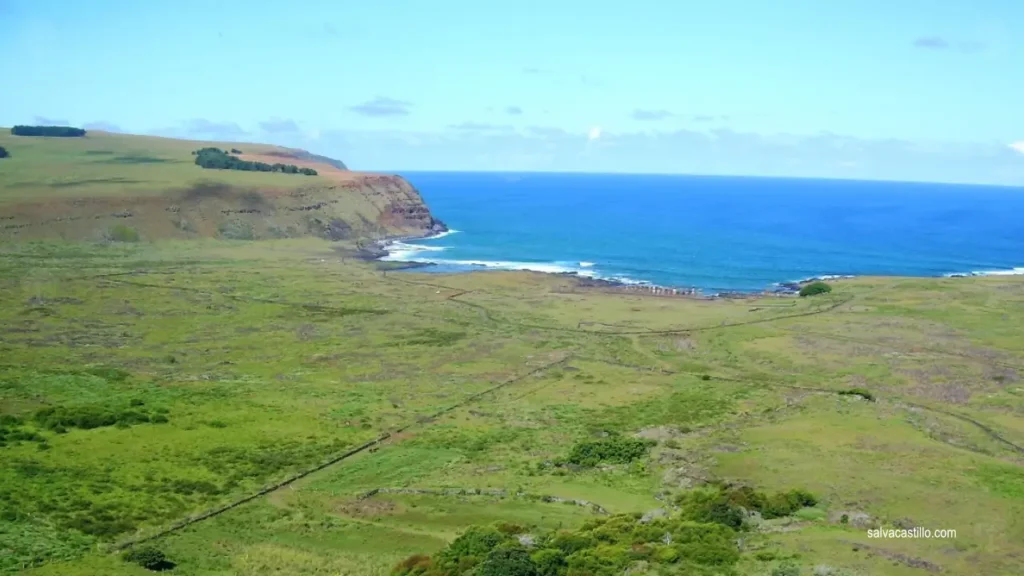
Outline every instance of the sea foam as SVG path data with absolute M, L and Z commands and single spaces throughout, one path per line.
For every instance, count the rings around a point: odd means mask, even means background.
M 1007 276 L 1024 275 L 1024 267 L 1017 267 L 1010 269 L 974 271 L 949 273 L 942 275 L 946 277 L 959 277 L 982 276 Z

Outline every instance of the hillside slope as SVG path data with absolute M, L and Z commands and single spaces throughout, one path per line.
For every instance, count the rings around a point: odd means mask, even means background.
M 45 138 L 12 136 L 8 130 L 0 128 L 0 143 L 11 155 L 0 163 L 0 239 L 37 239 L 98 240 L 110 236 L 114 229 L 132 228 L 143 239 L 214 237 L 249 239 L 315 236 L 337 240 L 372 237 L 425 235 L 445 230 L 445 225 L 433 217 L 417 190 L 399 176 L 348 171 L 342 162 L 300 150 L 267 145 L 207 142 L 92 132 L 81 138 Z M 193 151 L 206 146 L 241 149 L 241 159 L 290 164 L 316 169 L 317 176 L 204 169 L 194 164 Z

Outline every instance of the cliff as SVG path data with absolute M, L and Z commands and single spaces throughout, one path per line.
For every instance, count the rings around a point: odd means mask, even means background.
M 24 137 L 2 136 L 0 143 L 15 152 L 4 164 L 5 171 L 13 177 L 0 182 L 0 240 L 59 238 L 69 240 L 98 240 L 115 237 L 128 229 L 142 239 L 216 237 L 230 239 L 258 239 L 313 236 L 336 240 L 428 235 L 446 230 L 445 225 L 433 216 L 416 189 L 399 176 L 348 171 L 342 162 L 299 150 L 252 144 L 224 144 L 98 133 L 70 142 Z M 194 164 L 191 152 L 206 145 L 240 149 L 240 158 L 271 163 L 285 162 L 316 169 L 317 176 L 202 169 Z

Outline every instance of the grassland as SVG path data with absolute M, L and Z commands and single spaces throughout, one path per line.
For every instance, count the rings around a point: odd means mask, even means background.
M 694 488 L 718 480 L 777 492 L 801 487 L 818 496 L 819 504 L 744 534 L 736 574 L 768 575 L 788 561 L 807 574 L 1024 574 L 1024 447 L 1024 278 L 865 279 L 839 281 L 831 294 L 814 298 L 706 301 L 566 291 L 568 278 L 524 273 L 487 272 L 452 276 L 380 271 L 371 265 L 342 260 L 329 242 L 311 239 L 238 242 L 199 240 L 149 243 L 25 242 L 0 244 L 0 409 L 11 432 L 0 453 L 0 571 L 43 575 L 146 574 L 114 553 L 116 545 L 155 535 L 183 519 L 228 505 L 379 438 L 366 449 L 277 489 L 152 541 L 176 564 L 173 574 L 307 574 L 384 575 L 410 554 L 434 554 L 469 526 L 504 521 L 545 529 L 580 526 L 601 513 L 645 513 Z M 554 466 L 574 445 L 610 433 L 648 438 L 657 444 L 639 461 L 586 468 Z M 880 540 L 866 537 L 869 526 L 956 529 L 956 539 Z M 112 415 L 110 426 L 49 428 L 33 416 L 43 410 Z M 874 402 L 841 391 L 869 390 Z
M 12 136 L 9 130 L 0 129 L 0 143 L 12 156 L 1 167 L 4 176 L 0 191 L 0 203 L 35 200 L 42 198 L 116 197 L 161 194 L 170 189 L 184 188 L 196 180 L 211 176 L 195 165 L 192 152 L 212 143 L 156 137 L 134 136 L 91 131 L 83 138 L 40 138 Z M 238 171 L 217 171 L 217 179 L 230 186 L 245 188 L 254 187 L 292 189 L 310 185 L 314 179 L 323 184 L 330 181 L 328 176 L 297 178 L 293 175 L 274 173 L 250 173 Z M 278 147 L 256 144 L 213 143 L 224 149 L 239 148 L 247 155 L 263 155 L 284 150 Z
M 389 235 L 423 235 L 437 226 L 417 191 L 400 177 L 349 171 L 340 162 L 299 150 L 256 144 L 231 144 L 94 132 L 80 138 L 20 137 L 0 128 L 0 143 L 11 155 L 0 163 L 0 241 L 22 242 L 57 238 L 70 241 L 191 239 L 212 237 L 239 240 L 317 236 L 337 240 Z M 289 164 L 316 170 L 317 176 L 279 173 L 205 169 L 195 164 L 194 150 L 212 146 L 242 150 L 238 157 L 246 161 Z

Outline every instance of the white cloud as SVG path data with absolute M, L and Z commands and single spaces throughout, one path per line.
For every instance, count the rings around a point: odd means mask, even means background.
M 592 141 L 600 138 L 602 133 L 600 126 L 595 126 L 590 129 L 588 133 L 588 139 Z
M 1017 141 L 1007 145 L 1012 149 L 1019 153 L 1024 154 L 1024 140 L 1020 140 L 1022 141 Z

